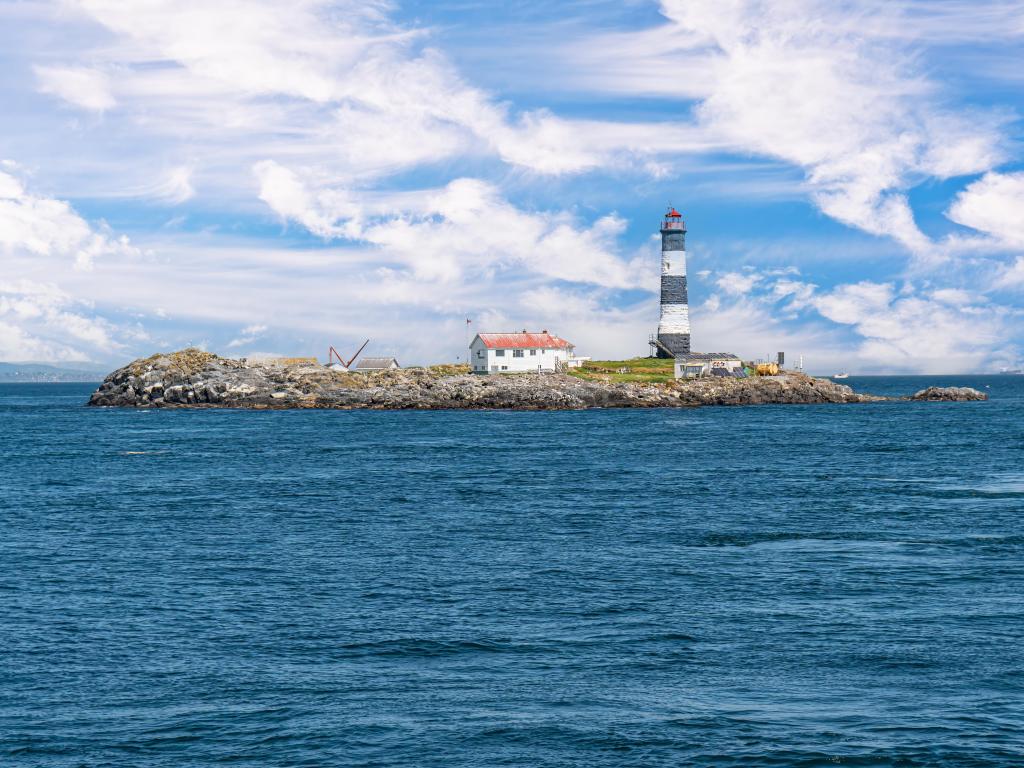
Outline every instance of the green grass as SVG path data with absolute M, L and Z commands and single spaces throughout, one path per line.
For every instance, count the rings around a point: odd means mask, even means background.
M 674 360 L 654 358 L 633 358 L 635 359 L 612 361 L 591 361 L 584 364 L 582 368 L 568 370 L 570 375 L 586 380 L 618 382 L 661 383 L 672 381 L 674 377 Z M 624 373 L 618 372 L 623 368 L 628 370 Z
M 471 372 L 471 367 L 469 364 L 449 363 L 430 365 L 427 369 L 436 374 L 444 376 L 467 374 Z

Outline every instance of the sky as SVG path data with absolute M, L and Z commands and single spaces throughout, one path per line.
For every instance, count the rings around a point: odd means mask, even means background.
M 108 365 L 193 344 L 229 356 L 352 354 L 369 337 L 366 354 L 395 354 L 404 365 L 465 359 L 467 331 L 550 330 L 575 343 L 577 354 L 608 360 L 646 354 L 658 321 L 659 221 L 670 204 L 686 216 L 693 349 L 762 358 L 781 350 L 816 373 L 985 373 L 1024 364 L 1024 0 L 574 0 L 521 2 L 328 0 L 0 0 L 0 360 Z

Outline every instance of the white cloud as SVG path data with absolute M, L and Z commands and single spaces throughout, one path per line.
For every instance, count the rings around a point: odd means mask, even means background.
M 112 326 L 104 320 L 87 314 L 88 309 L 52 283 L 39 283 L 24 279 L 11 281 L 0 281 L 0 359 L 21 361 L 70 360 L 90 360 L 89 352 L 109 353 L 121 347 L 111 336 Z
M 762 277 L 754 272 L 747 272 L 746 274 L 735 272 L 730 272 L 721 275 L 716 281 L 717 286 L 728 294 L 735 295 L 742 295 L 750 292 L 755 285 Z
M 1010 264 L 1003 267 L 996 276 L 993 282 L 993 287 L 997 289 L 1004 288 L 1018 288 L 1024 285 L 1024 256 L 1019 256 Z
M 316 235 L 326 238 L 341 237 L 357 237 L 361 228 L 361 208 L 343 194 L 329 190 L 313 191 L 297 173 L 271 160 L 265 160 L 256 164 L 253 169 L 259 183 L 259 198 L 281 217 L 287 220 L 294 220 Z M 336 224 L 343 219 L 344 225 Z
M 511 322 L 494 319 L 490 324 L 480 323 L 477 330 L 514 330 L 524 327 L 533 330 L 546 329 L 574 343 L 577 355 L 609 359 L 622 359 L 649 354 L 647 339 L 657 319 L 657 301 L 655 297 L 624 307 L 617 306 L 600 292 L 562 289 L 546 286 L 524 290 L 519 296 L 514 315 L 517 321 Z
M 0 358 L 18 360 L 85 360 L 117 353 L 126 346 L 124 340 L 139 341 L 147 339 L 144 329 L 135 322 L 119 327 L 98 314 L 92 304 L 60 286 L 53 280 L 67 281 L 72 274 L 81 277 L 90 273 L 97 258 L 102 269 L 108 261 L 137 262 L 143 254 L 123 237 L 115 237 L 106 228 L 94 229 L 66 202 L 31 193 L 13 173 L 0 172 L 0 254 L 3 258 L 5 278 L 0 279 Z M 4 164 L 12 171 L 17 168 L 12 164 Z
M 37 66 L 35 70 L 39 83 L 40 92 L 54 95 L 74 105 L 90 111 L 102 112 L 113 108 L 117 103 L 112 93 L 110 79 L 107 74 L 99 70 L 80 67 Z
M 19 250 L 42 256 L 54 255 L 71 257 L 76 269 L 91 269 L 96 258 L 114 253 L 137 253 L 126 237 L 113 237 L 106 232 L 95 231 L 67 202 L 28 193 L 19 180 L 9 173 L 0 172 L 0 248 L 9 251 Z
M 781 160 L 804 170 L 807 192 L 825 214 L 853 228 L 894 238 L 919 257 L 941 255 L 918 227 L 905 192 L 925 177 L 946 178 L 989 170 L 1003 159 L 1003 115 L 990 111 L 970 111 L 950 106 L 938 82 L 928 79 L 912 46 L 921 44 L 918 28 L 924 24 L 937 42 L 945 32 L 973 29 L 986 43 L 998 28 L 993 19 L 1019 15 L 1018 11 L 985 14 L 982 24 L 973 4 L 882 3 L 871 0 L 837 3 L 826 0 L 787 0 L 767 3 L 756 0 L 661 0 L 661 10 L 669 23 L 656 28 L 592 39 L 573 49 L 579 72 L 570 72 L 564 77 L 581 79 L 591 90 L 630 94 L 644 93 L 678 100 L 681 115 L 697 114 L 695 127 L 710 145 Z
M 195 196 L 195 189 L 192 184 L 193 168 L 187 165 L 183 165 L 169 168 L 160 180 L 145 192 L 145 196 L 158 201 L 174 205 L 184 203 Z
M 1014 308 L 992 302 L 986 296 L 961 288 L 930 288 L 908 283 L 863 281 L 838 285 L 826 290 L 774 270 L 749 273 L 758 278 L 744 291 L 733 290 L 730 272 L 715 281 L 724 291 L 692 309 L 694 344 L 702 350 L 710 345 L 746 356 L 761 356 L 782 349 L 792 358 L 804 354 L 813 371 L 848 370 L 863 373 L 895 373 L 904 372 L 949 373 L 995 370 L 1018 360 L 1018 351 L 1010 337 L 1010 330 L 1021 314 Z
M 834 322 L 851 325 L 864 340 L 859 346 L 859 358 L 877 368 L 937 373 L 975 371 L 990 368 L 992 360 L 1007 352 L 1007 324 L 1015 314 L 1010 309 L 988 303 L 983 297 L 976 297 L 966 292 L 946 289 L 925 295 L 908 285 L 898 292 L 893 284 L 864 281 L 856 284 L 841 285 L 828 292 L 817 295 L 813 303 L 822 316 Z
M 639 287 L 648 284 L 645 270 L 616 256 L 617 239 L 627 223 L 613 214 L 600 218 L 590 227 L 580 226 L 569 213 L 524 212 L 506 201 L 495 186 L 476 179 L 457 179 L 441 189 L 396 196 L 405 207 L 388 215 L 374 215 L 373 206 L 330 188 L 316 190 L 295 172 L 271 161 L 263 161 L 255 169 L 260 185 L 260 198 L 285 219 L 297 221 L 312 232 L 326 238 L 343 237 L 376 245 L 384 261 L 400 264 L 419 279 L 449 283 L 466 277 L 488 275 L 497 270 L 516 268 L 545 278 L 619 288 Z
M 955 222 L 990 235 L 999 242 L 1011 246 L 1024 246 L 1024 172 L 1005 174 L 991 172 L 971 184 L 959 194 L 947 214 Z
M 165 328 L 201 321 L 224 343 L 242 345 L 265 322 L 274 325 L 274 347 L 292 337 L 291 355 L 341 336 L 384 338 L 407 360 L 427 361 L 457 346 L 465 312 L 514 326 L 547 324 L 598 354 L 640 353 L 657 317 L 656 299 L 623 298 L 622 290 L 657 287 L 657 259 L 647 251 L 622 253 L 625 221 L 613 212 L 595 220 L 569 207 L 595 200 L 590 188 L 565 185 L 568 211 L 519 202 L 541 188 L 537 177 L 629 169 L 618 194 L 644 194 L 647 178 L 680 173 L 681 156 L 717 151 L 771 158 L 773 172 L 786 165 L 784 182 L 811 196 L 827 215 L 869 232 L 893 237 L 920 255 L 936 247 L 918 229 L 905 192 L 924 179 L 988 170 L 999 157 L 999 126 L 992 114 L 955 114 L 944 99 L 944 84 L 927 78 L 909 53 L 906 28 L 877 21 L 890 13 L 874 2 L 665 0 L 666 25 L 591 51 L 589 83 L 647 82 L 647 93 L 676 98 L 675 115 L 655 123 L 571 119 L 544 109 L 520 110 L 468 82 L 422 31 L 399 26 L 400 16 L 385 3 L 158 0 L 127 4 L 104 0 L 68 0 L 58 24 L 72 24 L 69 6 L 82 12 L 57 65 L 37 67 L 39 87 L 104 117 L 90 121 L 58 114 L 64 136 L 85 148 L 80 159 L 68 149 L 70 177 L 98 192 L 73 191 L 73 199 L 135 197 L 175 205 L 204 195 L 204 216 L 220 234 L 189 235 L 185 228 L 153 232 L 148 242 L 159 254 L 144 258 L 100 225 L 88 223 L 66 203 L 26 191 L 16 174 L 0 174 L 0 248 L 11 271 L 47 284 L 50 271 L 67 295 L 64 311 L 89 318 L 124 306 L 150 317 L 166 310 Z M 853 343 L 860 365 L 905 367 L 915 343 L 952 367 L 975 363 L 963 350 L 999 350 L 992 329 L 1006 331 L 1009 315 L 948 274 L 905 291 L 888 272 L 870 286 L 826 288 L 761 270 L 716 276 L 704 286 L 719 292 L 695 312 L 695 338 L 728 350 L 759 355 L 776 347 L 832 354 Z M 1009 243 L 1017 236 L 980 181 L 966 190 L 949 215 L 985 234 L 984 243 Z M 293 228 L 278 242 L 233 236 L 264 210 L 255 195 Z M 943 347 L 931 334 L 951 333 L 955 312 L 976 328 Z M 284 246 L 300 227 L 328 241 L 306 248 Z M 8 298 L 8 317 L 29 323 L 32 303 Z M 722 175 L 715 171 L 707 187 L 687 182 L 690 195 L 714 194 Z M 1024 284 L 1019 265 L 999 273 L 1005 286 Z M 92 274 L 62 272 L 72 262 L 96 267 Z M 126 328 L 109 325 L 108 340 L 128 340 Z M 999 185 L 997 199 L 1012 209 L 1014 195 Z M 939 319 L 938 332 L 923 319 L 930 311 Z M 828 275 L 810 267 L 815 282 L 828 283 Z
M 248 345 L 261 338 L 268 330 L 268 326 L 260 324 L 254 324 L 241 329 L 240 336 L 230 341 L 227 345 L 230 349 Z
M 118 35 L 118 41 L 87 52 L 117 74 L 122 107 L 144 129 L 174 140 L 185 133 L 206 169 L 235 176 L 221 186 L 243 189 L 236 175 L 269 157 L 286 167 L 314 169 L 325 178 L 318 188 L 351 188 L 352 183 L 447 159 L 491 154 L 511 165 L 551 176 L 625 167 L 658 177 L 669 171 L 664 158 L 726 148 L 782 160 L 804 170 L 807 190 L 825 214 L 870 233 L 892 236 L 921 257 L 942 254 L 918 228 L 904 192 L 922 176 L 946 177 L 986 170 L 1001 158 L 998 116 L 946 109 L 937 85 L 915 71 L 903 37 L 893 32 L 905 14 L 935 22 L 928 9 L 796 0 L 766 5 L 754 0 L 662 0 L 667 26 L 593 43 L 579 60 L 600 74 L 589 86 L 614 88 L 636 80 L 637 64 L 665 94 L 700 100 L 694 113 L 658 123 L 618 123 L 567 119 L 541 109 L 517 113 L 466 82 L 440 52 L 423 46 L 424 32 L 395 24 L 389 4 L 305 0 L 285 6 L 270 2 L 159 0 L 129 6 L 109 0 L 74 0 L 73 5 Z M 304 226 L 327 236 L 337 234 L 307 215 Z M 165 196 L 173 204 L 192 192 L 181 184 Z M 287 179 L 273 207 L 287 209 Z
M 127 36 L 149 53 L 180 62 L 199 75 L 253 94 L 280 93 L 293 94 L 313 101 L 326 102 L 338 96 L 334 72 L 350 67 L 369 52 L 377 40 L 362 33 L 358 25 L 378 15 L 379 3 L 346 3 L 328 16 L 326 3 L 309 0 L 298 0 L 285 7 L 275 3 L 226 0 L 210 3 L 199 0 L 156 0 L 128 5 L 110 0 L 78 0 L 77 5 L 113 31 Z
M 509 164 L 543 174 L 577 173 L 615 163 L 644 164 L 650 156 L 708 143 L 683 127 L 567 120 L 542 109 L 517 113 L 466 82 L 439 51 L 423 46 L 424 32 L 402 28 L 389 18 L 390 4 L 379 2 L 304 0 L 286 5 L 264 0 L 208 2 L 201 0 L 158 0 L 127 5 L 109 0 L 69 0 L 71 5 L 118 35 L 118 42 L 89 50 L 88 56 L 117 72 L 117 89 L 124 113 L 154 132 L 177 136 L 184 127 L 202 126 L 203 143 L 222 149 L 213 139 L 241 132 L 276 150 L 263 156 L 314 158 L 339 178 L 374 176 L 455 156 L 493 154 Z
M 679 27 L 714 42 L 717 75 L 697 114 L 708 129 L 739 147 L 785 160 L 804 168 L 815 199 L 825 213 L 845 223 L 873 233 L 890 235 L 916 253 L 926 253 L 930 243 L 917 227 L 903 191 L 919 173 L 942 177 L 988 169 L 999 158 L 998 137 L 990 118 L 957 118 L 939 106 L 931 85 L 909 70 L 901 51 L 863 34 L 859 16 L 846 6 L 810 0 L 764 5 L 749 0 L 684 2 L 664 0 L 664 11 Z

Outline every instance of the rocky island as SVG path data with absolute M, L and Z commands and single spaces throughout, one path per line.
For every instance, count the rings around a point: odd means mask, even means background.
M 797 373 L 741 379 L 716 377 L 678 381 L 640 382 L 589 379 L 567 374 L 472 375 L 454 365 L 360 373 L 335 370 L 310 361 L 287 364 L 231 359 L 194 349 L 142 358 L 110 374 L 88 401 L 91 406 L 187 408 L 208 407 L 260 409 L 306 408 L 339 409 L 512 409 L 534 410 L 644 407 L 684 407 L 718 405 L 862 403 L 883 401 L 889 398 L 857 393 L 847 386 Z M 969 388 L 931 388 L 904 399 L 931 400 L 987 400 L 987 394 Z

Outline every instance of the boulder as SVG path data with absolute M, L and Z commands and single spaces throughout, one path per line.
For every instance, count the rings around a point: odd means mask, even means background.
M 913 394 L 909 399 L 915 401 L 983 401 L 988 400 L 988 395 L 976 389 L 968 387 L 928 387 Z

